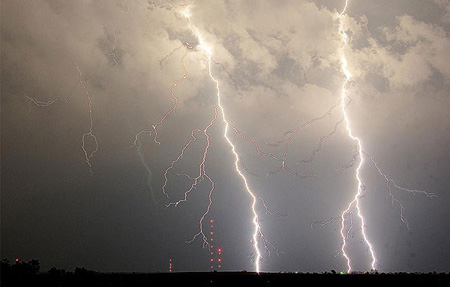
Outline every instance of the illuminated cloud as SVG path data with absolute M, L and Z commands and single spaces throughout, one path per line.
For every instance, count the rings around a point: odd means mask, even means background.
M 184 245 L 204 209 L 204 202 L 191 202 L 176 210 L 165 211 L 161 189 L 164 171 L 188 139 L 193 128 L 208 122 L 216 101 L 215 85 L 208 73 L 208 62 L 180 11 L 191 6 L 191 17 L 212 51 L 212 74 L 219 80 L 227 120 L 270 151 L 278 151 L 274 146 L 284 133 L 313 118 L 323 114 L 338 100 L 344 79 L 338 51 L 342 44 L 335 13 L 342 10 L 342 1 L 194 1 L 70 1 L 38 1 L 2 1 L 2 47 L 1 52 L 2 88 L 2 254 L 16 258 L 18 250 L 68 268 L 92 262 L 91 269 L 117 270 L 126 265 L 133 271 L 156 270 L 178 253 L 177 266 L 192 267 L 180 261 L 195 261 L 192 270 L 201 268 L 202 251 Z M 352 78 L 348 85 L 348 93 L 352 101 L 348 109 L 353 128 L 386 174 L 394 175 L 397 183 L 433 191 L 445 200 L 449 184 L 447 176 L 450 134 L 449 95 L 450 64 L 449 1 L 355 0 L 343 19 L 350 41 L 345 49 Z M 281 220 L 262 213 L 261 225 L 275 245 L 287 253 L 268 263 L 272 269 L 300 268 L 319 271 L 345 266 L 345 261 L 334 257 L 340 238 L 338 227 L 310 231 L 311 222 L 337 217 L 352 197 L 355 185 L 351 173 L 335 173 L 352 158 L 354 147 L 341 125 L 324 143 L 312 164 L 295 165 L 299 159 L 308 158 L 323 136 L 332 132 L 342 115 L 334 110 L 325 120 L 299 134 L 292 143 L 286 163 L 300 172 L 317 175 L 313 180 L 301 180 L 289 173 L 263 177 L 279 164 L 258 155 L 248 142 L 238 138 L 236 148 L 249 170 L 260 176 L 249 176 L 253 190 L 265 198 L 268 208 L 290 214 Z M 449 233 L 441 228 L 437 234 L 431 233 L 448 213 L 448 208 L 419 198 L 403 197 L 413 236 L 404 231 L 397 206 L 392 207 L 385 183 L 371 164 L 362 171 L 370 186 L 370 195 L 362 200 L 372 241 L 386 270 L 398 270 L 408 257 L 409 270 L 435 268 L 448 269 L 448 257 L 439 240 L 448 241 Z M 229 245 L 223 249 L 245 255 L 228 263 L 237 268 L 252 268 L 248 258 L 252 228 L 238 219 L 251 217 L 241 191 L 242 186 L 222 138 L 222 128 L 212 129 L 210 172 L 216 183 L 217 193 L 228 205 L 216 201 L 213 210 L 234 224 L 222 227 Z M 154 144 L 151 137 L 142 137 L 142 165 L 138 152 L 129 148 L 139 131 L 150 128 L 173 104 L 168 87 L 183 74 L 179 60 L 187 50 L 184 61 L 189 77 L 174 90 L 180 102 L 177 110 L 158 131 L 161 145 Z M 98 140 L 98 151 L 91 159 L 94 175 L 90 176 L 81 145 L 81 136 L 89 130 L 88 100 L 81 86 L 70 92 L 79 77 L 78 66 L 92 98 L 93 132 Z M 186 163 L 173 172 L 185 173 L 198 164 L 199 147 L 186 155 Z M 170 193 L 185 189 L 183 179 L 173 183 Z M 51 108 L 38 106 L 58 99 Z M 414 251 L 418 254 L 415 261 L 407 256 Z M 35 253 L 30 242 L 40 242 Z M 63 258 L 76 258 L 64 266 Z M 394 242 L 413 242 L 407 247 Z M 61 237 L 50 237 L 56 230 Z M 58 252 L 48 253 L 59 245 Z M 21 241 L 19 235 L 30 239 Z

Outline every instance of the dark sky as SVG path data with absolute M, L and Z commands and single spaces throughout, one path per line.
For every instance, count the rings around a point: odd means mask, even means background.
M 351 101 L 347 109 L 353 131 L 362 141 L 364 151 L 373 157 L 384 174 L 401 187 L 433 193 L 437 198 L 392 187 L 393 200 L 383 178 L 367 155 L 360 175 L 368 193 L 360 199 L 368 236 L 378 259 L 377 268 L 382 271 L 450 271 L 450 112 L 450 5 L 448 0 L 349 1 L 347 13 L 342 19 L 350 44 L 343 48 L 337 15 L 346 3 L 336 0 L 298 1 L 198 1 L 194 5 L 186 1 L 67 1 L 59 0 L 19 1 L 5 0 L 1 6 L 1 258 L 40 259 L 44 270 L 54 267 L 70 269 L 80 266 L 99 271 L 167 271 L 170 258 L 176 271 L 209 270 L 209 252 L 202 248 L 202 239 L 186 244 L 199 230 L 199 220 L 208 206 L 209 182 L 205 179 L 188 195 L 188 201 L 166 209 L 165 204 L 182 199 L 191 182 L 184 174 L 195 175 L 198 171 L 206 141 L 201 133 L 168 175 L 167 199 L 162 192 L 165 171 L 189 140 L 192 128 L 204 129 L 212 118 L 217 100 L 215 84 L 208 74 L 208 60 L 191 28 L 196 28 L 211 49 L 213 74 L 220 84 L 222 103 L 229 122 L 259 144 L 260 148 L 279 157 L 283 154 L 284 145 L 273 146 L 285 132 L 326 113 L 340 98 L 344 75 L 341 70 L 340 50 L 344 51 L 352 78 L 346 89 Z M 252 144 L 236 135 L 236 149 L 243 163 L 240 167 L 254 193 L 263 198 L 272 215 L 258 202 L 257 209 L 262 230 L 270 246 L 261 263 L 261 271 L 303 271 L 347 270 L 345 258 L 339 252 L 342 243 L 340 219 L 324 223 L 340 216 L 356 193 L 355 165 L 349 166 L 356 148 L 340 121 L 343 111 L 337 107 L 330 114 L 301 130 L 292 138 L 285 165 L 299 174 L 315 176 L 302 178 L 285 171 L 267 175 L 281 164 L 258 154 Z M 234 156 L 223 135 L 225 125 L 220 115 L 209 131 L 210 143 L 205 167 L 215 186 L 211 208 L 205 220 L 215 219 L 215 243 L 223 249 L 223 270 L 254 270 L 252 236 L 252 201 L 234 167 Z M 356 270 L 369 270 L 370 257 L 355 214 L 353 228 L 349 233 L 348 253 Z M 177 111 L 158 127 L 158 145 L 146 134 L 139 137 L 139 149 L 131 146 L 139 132 L 152 127 L 174 105 L 168 87 L 182 75 L 180 63 L 182 56 L 189 76 L 172 90 L 179 101 Z M 89 99 L 92 105 L 92 135 L 85 136 L 85 149 L 89 153 L 99 147 L 90 159 L 92 176 L 82 148 L 82 138 L 90 129 Z M 300 159 L 308 159 L 326 134 L 320 151 L 311 163 L 295 164 Z M 181 13 L 187 9 L 191 12 L 191 27 Z

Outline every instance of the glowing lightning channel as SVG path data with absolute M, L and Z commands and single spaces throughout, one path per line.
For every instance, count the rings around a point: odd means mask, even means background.
M 364 159 L 362 153 L 363 149 L 361 140 L 353 134 L 349 118 L 346 111 L 346 102 L 348 97 L 346 90 L 347 83 L 350 81 L 351 75 L 350 71 L 348 70 L 347 59 L 343 50 L 348 44 L 348 39 L 343 22 L 343 18 L 347 9 L 349 0 L 346 0 L 344 9 L 342 11 L 338 16 L 340 32 L 343 38 L 343 43 L 339 51 L 341 62 L 341 68 L 345 76 L 345 80 L 342 87 L 341 102 L 341 106 L 347 131 L 350 138 L 356 142 L 358 151 L 359 163 L 357 167 L 355 176 L 358 183 L 357 191 L 353 199 L 349 204 L 346 210 L 341 215 L 342 226 L 340 230 L 343 242 L 341 249 L 343 256 L 347 259 L 348 270 L 349 274 L 352 270 L 351 261 L 346 251 L 347 241 L 347 237 L 344 233 L 346 217 L 352 210 L 352 206 L 356 207 L 357 214 L 361 222 L 361 231 L 363 238 L 369 249 L 371 257 L 371 266 L 372 270 L 375 270 L 377 260 L 372 246 L 366 234 L 365 221 L 361 211 L 359 199 L 363 192 L 364 188 L 360 174 L 361 169 L 363 165 Z
M 256 206 L 258 199 L 252 191 L 245 176 L 242 172 L 239 167 L 239 156 L 236 150 L 235 146 L 232 141 L 228 136 L 228 129 L 231 127 L 226 118 L 225 111 L 221 103 L 221 97 L 220 92 L 219 81 L 213 76 L 212 71 L 212 52 L 210 47 L 204 42 L 203 38 L 197 28 L 191 23 L 190 18 L 190 14 L 188 10 L 182 13 L 188 22 L 191 30 L 197 38 L 200 46 L 207 55 L 208 65 L 208 70 L 210 78 L 215 82 L 217 93 L 217 107 L 220 111 L 224 125 L 225 125 L 224 133 L 223 135 L 230 147 L 235 158 L 235 162 L 234 163 L 236 172 L 237 172 L 243 181 L 247 192 L 252 198 L 252 203 L 251 207 L 253 215 L 253 220 L 254 230 L 253 234 L 252 239 L 253 244 L 256 255 L 255 262 L 256 272 L 259 273 L 260 271 L 260 263 L 262 256 L 258 244 L 258 237 L 262 236 L 258 215 L 256 211 Z
M 375 160 L 371 155 L 363 151 L 363 154 L 368 157 L 375 167 L 379 175 L 385 179 L 387 189 L 390 197 L 391 197 L 392 204 L 393 206 L 394 202 L 398 204 L 400 208 L 400 217 L 401 221 L 405 224 L 408 229 L 410 228 L 409 223 L 407 219 L 404 215 L 405 208 L 401 202 L 394 196 L 393 191 L 391 185 L 395 188 L 412 194 L 421 194 L 426 196 L 431 199 L 438 197 L 433 193 L 422 190 L 411 189 L 400 186 L 393 180 L 383 173 L 377 162 Z
M 140 136 L 144 134 L 150 135 L 155 134 L 153 139 L 155 143 L 160 144 L 158 140 L 158 129 L 157 131 L 158 126 L 164 123 L 168 116 L 176 112 L 178 105 L 178 99 L 175 95 L 173 90 L 179 84 L 183 82 L 188 76 L 186 68 L 184 64 L 184 59 L 189 51 L 186 51 L 183 55 L 180 61 L 180 65 L 183 71 L 182 77 L 178 79 L 173 82 L 169 89 L 170 94 L 174 102 L 172 108 L 163 115 L 158 122 L 152 125 L 152 129 L 142 130 L 136 135 L 133 144 L 129 146 L 129 148 L 138 147 L 138 141 Z M 179 48 L 177 48 L 164 58 L 160 61 L 160 65 L 162 68 L 162 62 L 172 55 L 175 51 L 182 47 L 181 45 Z M 191 47 L 188 43 L 187 48 L 191 50 Z
M 83 79 L 83 75 L 78 65 L 76 65 L 79 75 L 79 82 L 80 86 L 84 89 L 86 96 L 88 100 L 89 112 L 89 131 L 83 134 L 82 139 L 82 149 L 85 155 L 85 160 L 89 167 L 89 168 L 91 175 L 93 174 L 92 165 L 90 160 L 98 150 L 98 141 L 96 136 L 94 135 L 93 130 L 93 118 L 92 103 L 92 99 L 90 94 L 89 91 L 84 83 Z M 89 152 L 86 150 L 86 139 L 88 138 L 92 138 L 94 142 L 94 150 L 93 150 Z
M 98 150 L 99 148 L 98 140 L 96 136 L 93 132 L 94 123 L 93 122 L 93 106 L 92 97 L 86 85 L 85 86 L 83 75 L 81 70 L 76 63 L 76 68 L 78 72 L 78 80 L 69 90 L 67 94 L 63 97 L 59 97 L 45 102 L 25 95 L 29 101 L 29 105 L 33 104 L 39 107 L 48 107 L 61 100 L 65 100 L 67 102 L 69 98 L 78 86 L 81 86 L 85 93 L 88 103 L 89 125 L 89 131 L 83 134 L 81 139 L 82 143 L 81 147 L 85 156 L 85 160 L 89 168 L 90 174 L 93 175 L 93 169 L 91 159 Z M 93 142 L 93 146 L 94 146 L 92 151 L 88 151 L 86 147 L 86 140 L 90 138 Z

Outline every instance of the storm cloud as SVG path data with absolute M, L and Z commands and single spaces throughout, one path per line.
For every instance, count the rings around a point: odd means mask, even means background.
M 196 173 L 205 141 L 201 136 L 169 175 L 169 201 L 161 192 L 164 170 L 172 163 L 188 140 L 192 129 L 206 127 L 217 105 L 215 84 L 209 76 L 207 59 L 181 11 L 189 7 L 192 21 L 212 51 L 212 72 L 220 83 L 223 105 L 230 123 L 258 143 L 264 150 L 281 156 L 283 147 L 276 144 L 286 132 L 326 112 L 339 100 L 344 77 L 339 53 L 342 43 L 337 16 L 345 1 L 195 1 L 68 1 L 58 0 L 18 1 L 6 0 L 1 5 L 1 99 L 2 123 L 1 202 L 2 216 L 1 245 L 2 257 L 30 259 L 39 258 L 44 268 L 56 267 L 72 269 L 79 266 L 101 271 L 166 271 L 171 258 L 177 271 L 209 270 L 209 255 L 199 240 L 186 244 L 198 230 L 198 221 L 208 203 L 208 186 L 205 181 L 189 195 L 188 201 L 174 208 L 164 208 L 170 200 L 180 199 L 190 185 L 188 178 L 176 175 Z M 368 232 L 379 260 L 378 268 L 383 271 L 448 271 L 450 252 L 449 213 L 450 125 L 450 19 L 450 3 L 444 0 L 424 1 L 413 0 L 379 1 L 351 0 L 344 21 L 350 44 L 344 48 L 352 78 L 347 88 L 351 101 L 348 111 L 354 133 L 362 139 L 364 150 L 375 158 L 384 172 L 402 186 L 434 193 L 438 198 L 432 200 L 422 195 L 393 190 L 404 206 L 410 229 L 400 219 L 400 206 L 390 198 L 384 179 L 369 160 L 361 171 L 368 194 L 361 199 Z M 290 169 L 311 177 L 301 178 L 285 171 L 272 174 L 281 164 L 258 154 L 252 144 L 236 135 L 236 146 L 252 189 L 263 198 L 272 214 L 260 205 L 261 225 L 266 237 L 275 248 L 263 261 L 262 270 L 311 271 L 346 270 L 346 262 L 338 252 L 341 246 L 340 221 L 335 220 L 355 194 L 354 166 L 342 172 L 340 168 L 352 161 L 354 146 L 340 120 L 343 114 L 336 108 L 323 119 L 304 129 L 293 138 L 286 162 Z M 228 270 L 253 270 L 251 235 L 251 201 L 234 170 L 234 158 L 223 136 L 224 125 L 219 119 L 210 131 L 211 143 L 206 167 L 216 184 L 209 218 L 214 218 L 217 238 L 223 248 L 223 267 Z M 158 129 L 158 145 L 147 133 L 139 138 L 139 150 L 132 146 L 139 131 L 150 129 L 174 104 L 168 88 L 184 74 L 180 63 L 182 56 L 188 77 L 173 90 L 179 101 L 177 109 Z M 93 133 L 98 141 L 98 150 L 90 160 L 93 172 L 91 177 L 82 148 L 82 136 L 89 131 L 89 101 L 83 84 L 92 98 Z M 367 251 L 356 231 L 350 238 L 356 269 L 367 269 Z M 331 133 L 311 163 L 296 163 L 309 158 L 324 136 Z M 92 152 L 96 147 L 91 137 L 86 143 L 86 149 Z

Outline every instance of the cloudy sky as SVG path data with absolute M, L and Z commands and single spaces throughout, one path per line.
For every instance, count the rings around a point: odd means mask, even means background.
M 1 258 L 40 259 L 43 269 L 54 267 L 70 269 L 80 266 L 100 271 L 167 271 L 170 258 L 176 271 L 209 271 L 209 252 L 202 248 L 201 237 L 187 244 L 199 230 L 199 220 L 208 207 L 210 183 L 205 177 L 179 206 L 166 208 L 166 204 L 182 199 L 193 181 L 184 175 L 197 176 L 207 140 L 201 131 L 168 175 L 167 199 L 162 192 L 164 173 L 189 140 L 192 129 L 205 129 L 213 117 L 217 99 L 215 83 L 208 73 L 208 57 L 193 31 L 194 27 L 211 50 L 213 76 L 219 81 L 222 105 L 228 121 L 243 134 L 228 133 L 241 159 L 240 167 L 255 195 L 264 199 L 267 210 L 259 200 L 257 207 L 262 231 L 269 243 L 260 266 L 262 271 L 307 271 L 346 270 L 347 263 L 341 252 L 341 220 L 336 220 L 356 194 L 355 142 L 347 135 L 340 107 L 330 109 L 339 101 L 345 77 L 341 69 L 340 51 L 345 54 L 352 77 L 346 88 L 350 101 L 346 109 L 354 134 L 362 140 L 365 162 L 361 172 L 366 192 L 360 199 L 368 236 L 378 259 L 377 268 L 382 271 L 448 271 L 450 267 L 450 191 L 450 55 L 450 4 L 448 0 L 350 0 L 346 15 L 340 18 L 350 42 L 344 47 L 337 17 L 346 3 L 339 0 L 295 1 L 116 1 L 62 0 L 16 1 L 6 0 L 1 6 Z M 215 184 L 213 202 L 205 221 L 215 219 L 215 243 L 223 249 L 223 270 L 254 270 L 251 199 L 234 169 L 235 158 L 224 136 L 224 120 L 220 115 L 208 131 L 210 143 L 204 169 Z M 348 233 L 348 252 L 355 270 L 370 270 L 370 255 L 362 239 L 357 216 L 353 215 L 353 226 Z M 151 134 L 141 133 L 133 147 L 138 132 L 150 130 L 174 104 L 169 87 L 183 75 L 181 60 L 188 75 L 172 89 L 179 106 L 158 128 L 158 145 Z M 249 139 L 255 140 L 262 152 L 283 158 L 287 132 L 318 118 L 293 135 L 283 170 L 281 162 L 258 153 Z M 437 199 L 397 188 L 393 185 L 437 195 Z M 391 190 L 377 168 L 390 179 Z M 190 10 L 190 24 L 181 13 Z

